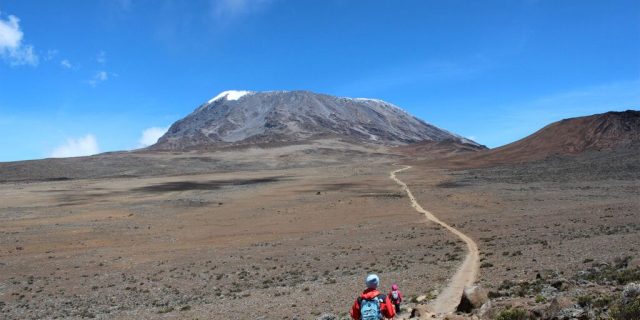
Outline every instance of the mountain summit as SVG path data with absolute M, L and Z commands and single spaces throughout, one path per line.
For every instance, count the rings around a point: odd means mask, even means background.
M 338 138 L 343 140 L 385 145 L 402 145 L 424 141 L 439 141 L 451 140 L 477 147 L 481 147 L 477 143 L 431 125 L 411 115 L 394 105 L 381 100 L 371 99 L 338 97 L 306 91 L 277 91 L 263 92 L 241 91 L 225 91 L 199 107 L 191 114 L 173 124 L 165 135 L 151 148 L 161 150 L 181 150 L 212 146 L 238 144 L 292 142 L 325 138 Z

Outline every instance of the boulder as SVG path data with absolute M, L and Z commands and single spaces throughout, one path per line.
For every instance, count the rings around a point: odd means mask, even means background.
M 565 291 L 568 289 L 569 285 L 567 280 L 563 278 L 557 278 L 550 281 L 552 287 L 553 287 L 561 291 Z
M 490 313 L 492 310 L 493 305 L 491 301 L 491 299 L 481 306 L 481 307 L 478 313 L 479 316 L 483 318 L 492 318 L 488 316 L 485 316 Z
M 627 268 L 630 269 L 640 268 L 640 258 L 636 258 L 631 260 L 630 260 L 627 265 Z
M 583 309 L 577 306 L 573 306 L 573 307 L 566 308 L 561 310 L 555 317 L 556 318 L 560 320 L 586 320 L 590 319 L 589 314 Z
M 481 307 L 484 303 L 488 301 L 488 291 L 480 286 L 472 286 L 464 288 L 460 302 L 455 310 L 458 312 L 470 313 L 473 309 L 477 309 Z
M 558 316 L 561 312 L 561 311 L 565 309 L 570 308 L 575 304 L 570 298 L 562 296 L 551 299 L 549 304 L 544 311 L 543 310 L 545 318 L 552 318 Z
M 540 293 L 541 296 L 545 298 L 545 300 L 549 301 L 556 297 L 558 295 L 559 291 L 558 289 L 550 285 L 546 285 L 546 283 L 541 290 Z
M 433 313 L 427 306 L 423 305 L 418 305 L 412 309 L 411 312 L 410 319 L 426 319 L 430 317 Z
M 633 301 L 638 297 L 640 296 L 640 283 L 628 283 L 624 288 L 622 294 L 622 300 L 625 302 L 629 302 Z
M 329 313 L 324 313 L 315 319 L 320 320 L 337 320 L 339 319 L 337 315 Z

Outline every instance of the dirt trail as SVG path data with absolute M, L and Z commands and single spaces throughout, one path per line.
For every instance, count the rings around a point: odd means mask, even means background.
M 407 194 L 414 209 L 419 212 L 424 214 L 427 219 L 440 225 L 448 230 L 457 236 L 467 244 L 468 252 L 464 261 L 450 281 L 447 286 L 430 305 L 431 310 L 437 314 L 446 314 L 454 312 L 459 302 L 465 286 L 471 286 L 475 281 L 478 274 L 479 266 L 479 253 L 477 245 L 472 239 L 463 233 L 442 221 L 430 212 L 421 207 L 406 184 L 395 176 L 398 173 L 410 169 L 410 165 L 403 168 L 395 170 L 390 173 L 390 178 L 400 185 Z

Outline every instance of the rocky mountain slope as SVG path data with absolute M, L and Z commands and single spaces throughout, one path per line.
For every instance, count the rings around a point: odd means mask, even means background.
M 505 146 L 481 152 L 460 159 L 450 159 L 453 163 L 479 165 L 485 165 L 524 162 L 543 159 L 552 156 L 574 155 L 589 152 L 640 148 L 640 111 L 629 110 L 622 112 L 610 112 L 588 116 L 566 119 L 550 124 L 529 136 Z
M 168 131 L 151 149 L 160 150 L 181 150 L 194 149 L 210 146 L 292 142 L 325 138 L 339 138 L 345 140 L 384 145 L 401 145 L 424 141 L 438 141 L 450 140 L 475 146 L 480 146 L 474 142 L 431 125 L 409 114 L 396 106 L 381 100 L 337 97 L 305 91 L 273 91 L 269 92 L 225 91 L 201 106 L 189 115 L 173 124 Z

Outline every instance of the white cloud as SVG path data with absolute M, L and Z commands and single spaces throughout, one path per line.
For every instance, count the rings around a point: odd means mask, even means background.
M 61 66 L 67 69 L 71 69 L 73 67 L 71 63 L 70 64 L 69 60 L 65 59 L 60 62 L 60 64 Z
M 15 48 L 20 46 L 23 37 L 23 33 L 20 29 L 19 24 L 19 20 L 16 16 L 10 15 L 7 20 L 0 19 L 0 47 L 5 48 Z
M 55 148 L 50 155 L 50 157 L 57 158 L 69 157 L 86 156 L 96 154 L 100 152 L 98 145 L 97 140 L 95 136 L 91 134 L 87 134 L 86 136 L 78 138 L 71 138 L 67 139 L 66 143 Z
M 152 145 L 156 143 L 160 137 L 166 133 L 169 127 L 152 127 L 144 130 L 138 142 L 138 147 L 141 148 L 146 147 Z
M 7 20 L 0 19 L 0 56 L 12 66 L 27 65 L 37 66 L 38 62 L 38 56 L 34 53 L 33 46 L 24 44 L 22 40 L 24 35 L 19 25 L 20 19 L 14 15 L 9 15 Z

